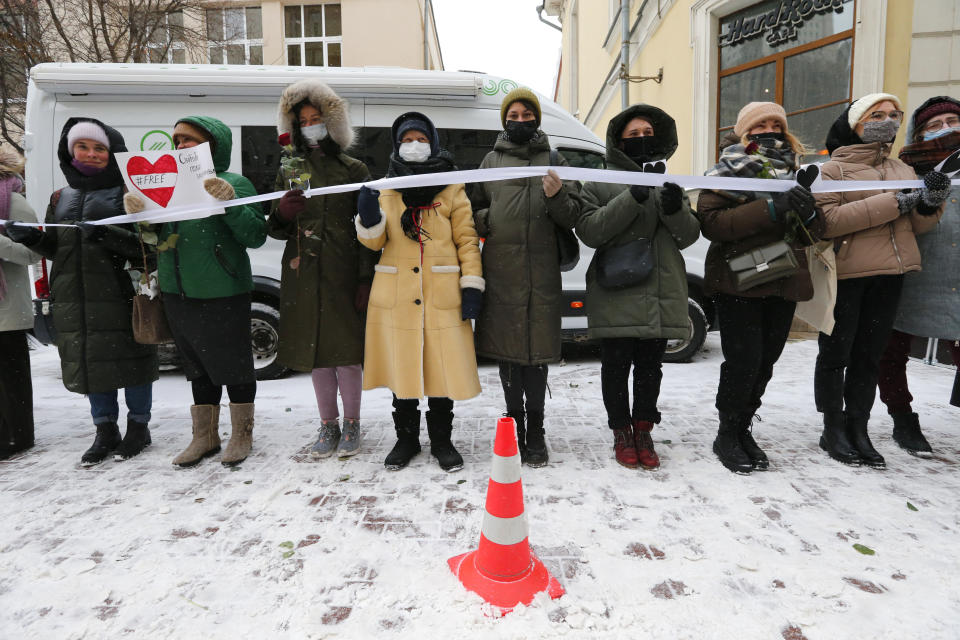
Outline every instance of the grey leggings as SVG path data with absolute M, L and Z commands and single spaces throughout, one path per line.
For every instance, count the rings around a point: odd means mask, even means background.
M 313 369 L 311 375 L 321 420 L 336 420 L 339 416 L 337 401 L 337 395 L 338 387 L 342 400 L 345 419 L 359 419 L 362 385 L 362 369 L 360 364 L 355 365 Z

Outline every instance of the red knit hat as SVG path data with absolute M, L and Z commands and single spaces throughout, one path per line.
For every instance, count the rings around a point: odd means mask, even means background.
M 921 129 L 926 122 L 936 116 L 947 113 L 952 113 L 960 115 L 960 108 L 956 103 L 944 98 L 943 101 L 934 103 L 928 106 L 921 111 L 916 112 L 914 119 L 915 125 L 917 129 Z

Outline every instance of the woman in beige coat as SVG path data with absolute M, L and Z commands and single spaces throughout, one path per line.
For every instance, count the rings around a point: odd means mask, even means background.
M 867 424 L 876 393 L 880 360 L 893 326 L 904 274 L 922 268 L 915 235 L 935 228 L 951 184 L 943 173 L 931 172 L 924 176 L 925 187 L 915 191 L 880 190 L 820 193 L 815 200 L 824 213 L 825 237 L 834 239 L 838 279 L 833 332 L 820 334 L 814 386 L 817 410 L 825 415 L 820 445 L 832 458 L 847 464 L 884 468 L 885 460 L 874 448 L 867 434 Z M 888 157 L 903 116 L 898 97 L 888 94 L 870 94 L 853 102 L 830 129 L 826 144 L 832 158 L 820 170 L 825 180 L 916 180 L 914 170 L 899 160 Z
M 386 387 L 394 393 L 394 418 L 398 441 L 384 462 L 387 469 L 402 469 L 419 450 L 419 400 L 427 395 L 429 408 L 426 417 L 432 452 L 445 471 L 462 469 L 463 459 L 451 443 L 453 401 L 472 398 L 480 393 L 472 329 L 469 321 L 479 316 L 484 286 L 479 245 L 470 204 L 462 183 L 375 192 L 365 188 L 360 191 L 356 224 L 359 241 L 371 250 L 384 250 L 376 269 L 367 314 L 363 390 Z M 394 146 L 387 177 L 393 177 L 455 170 L 450 154 L 439 147 L 437 130 L 425 115 L 413 112 L 400 116 L 392 126 Z

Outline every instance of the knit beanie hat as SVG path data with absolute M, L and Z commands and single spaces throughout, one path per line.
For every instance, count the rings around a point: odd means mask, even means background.
M 848 123 L 851 129 L 855 129 L 857 125 L 869 109 L 880 102 L 887 101 L 893 102 L 897 110 L 902 110 L 902 106 L 898 97 L 888 93 L 875 93 L 863 96 L 852 103 L 847 115 L 848 119 Z
M 432 135 L 433 127 L 429 126 L 426 122 L 417 118 L 410 118 L 403 121 L 397 128 L 395 144 L 399 145 L 405 133 L 412 130 L 421 131 L 432 143 Z
M 780 122 L 784 132 L 787 131 L 786 113 L 781 105 L 771 102 L 751 102 L 744 106 L 740 111 L 734 129 L 735 134 L 740 137 L 746 134 L 757 124 L 767 119 L 773 118 Z
M 929 105 L 919 110 L 914 114 L 913 119 L 916 129 L 921 129 L 926 122 L 936 116 L 948 113 L 960 114 L 960 106 L 956 102 L 945 96 L 941 96 L 928 101 Z
M 502 102 L 500 113 L 502 126 L 506 129 L 506 115 L 509 108 L 515 102 L 521 102 L 529 108 L 535 113 L 535 119 L 538 129 L 541 124 L 542 112 L 539 100 L 535 93 L 529 89 L 524 87 L 519 87 L 508 93 Z
M 93 140 L 102 144 L 109 150 L 111 146 L 105 131 L 98 125 L 92 122 L 86 121 L 81 121 L 74 125 L 69 131 L 67 137 L 67 148 L 72 157 L 75 142 L 81 139 L 86 139 Z

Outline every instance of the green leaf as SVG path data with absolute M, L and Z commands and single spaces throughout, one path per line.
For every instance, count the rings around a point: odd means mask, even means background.
M 301 182 L 309 180 L 311 178 L 311 174 L 309 173 L 304 173 L 300 174 L 299 178 Z
M 294 545 L 295 544 L 291 541 L 285 541 L 279 544 L 279 546 L 283 548 L 289 549 L 293 549 Z
M 345 475 L 338 478 L 339 483 L 340 482 L 344 482 L 349 480 L 350 479 L 350 475 Z
M 912 511 L 918 511 L 918 508 L 911 503 L 909 502 L 906 503 L 908 509 Z
M 253 481 L 251 480 L 247 480 L 243 482 L 244 484 L 248 485 L 252 484 Z
M 283 553 L 282 556 L 285 559 L 289 558 L 294 555 L 295 551 L 291 550 Z
M 457 481 L 457 485 L 466 483 L 466 479 L 461 479 Z
M 180 234 L 173 233 L 168 236 L 164 242 L 160 243 L 157 247 L 157 252 L 164 252 L 175 248 Z
M 662 444 L 672 444 L 672 440 L 668 439 L 666 439 L 661 441 Z
M 876 552 L 872 549 L 864 545 L 857 543 L 853 544 L 853 548 L 862 554 L 867 555 L 875 555 Z

